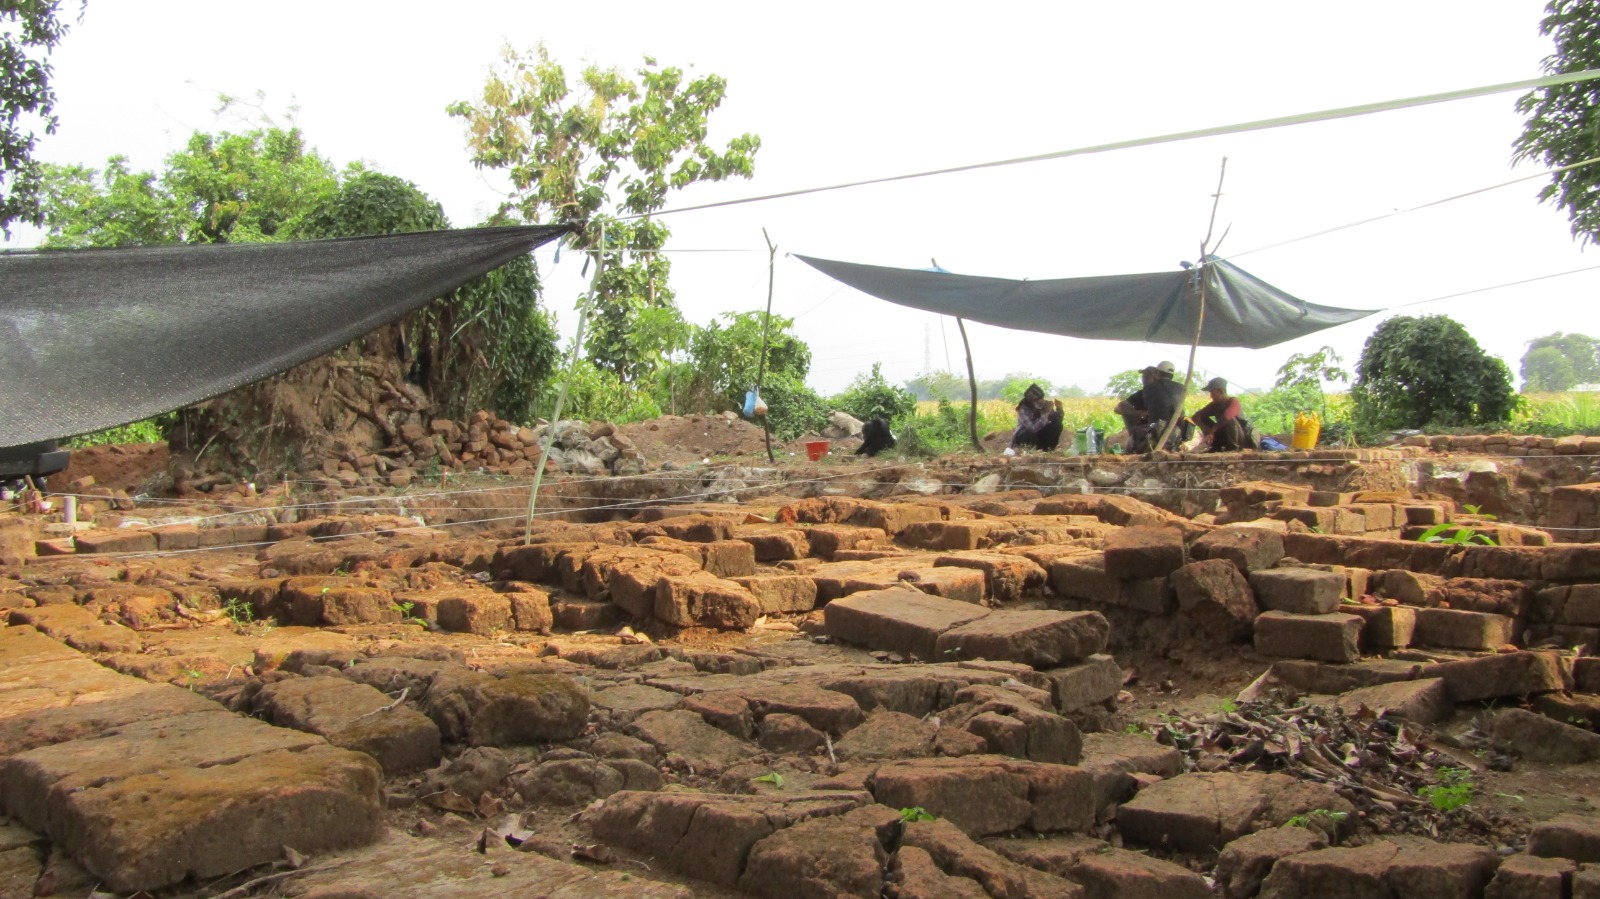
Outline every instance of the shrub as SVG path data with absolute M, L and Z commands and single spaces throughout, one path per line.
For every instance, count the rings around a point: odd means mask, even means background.
M 834 397 L 830 401 L 834 407 L 864 421 L 880 416 L 892 421 L 901 420 L 913 414 L 917 407 L 916 397 L 910 390 L 889 384 L 881 373 L 881 363 L 874 363 L 870 374 L 858 375 L 847 389 Z
M 1486 353 L 1459 323 L 1443 315 L 1418 317 L 1394 317 L 1382 323 L 1367 342 L 1357 366 L 1355 383 L 1352 389 L 1357 427 L 1366 431 L 1493 424 L 1508 421 L 1517 404 L 1509 368 L 1503 361 Z

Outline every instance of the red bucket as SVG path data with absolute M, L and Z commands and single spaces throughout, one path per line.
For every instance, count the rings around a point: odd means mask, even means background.
M 805 444 L 806 451 L 809 459 L 814 462 L 818 461 L 829 452 L 830 442 L 825 440 L 820 441 L 810 441 Z

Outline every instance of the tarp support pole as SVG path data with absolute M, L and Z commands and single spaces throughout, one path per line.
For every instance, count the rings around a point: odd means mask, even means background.
M 971 442 L 975 450 L 979 452 L 983 452 L 983 447 L 979 439 L 977 429 L 977 387 L 972 354 L 962 318 L 956 317 L 962 339 L 965 352 L 969 384 L 969 429 Z
M 572 348 L 568 358 L 565 376 L 559 387 L 552 417 L 543 439 L 541 454 L 531 487 L 524 534 L 524 545 L 531 544 L 531 526 L 535 514 L 537 499 L 554 440 L 556 427 L 559 422 L 582 344 L 590 303 L 580 304 L 580 314 Z M 596 253 L 596 269 L 590 287 L 591 296 L 597 291 L 604 265 L 605 237 L 605 224 L 603 220 L 599 227 L 599 247 Z
M 764 375 L 767 357 L 771 312 L 774 291 L 776 246 L 772 242 L 763 226 L 763 236 L 769 248 L 769 289 L 766 309 L 763 321 L 763 336 L 756 387 L 756 394 L 759 399 L 764 380 Z M 771 442 L 771 435 L 767 414 L 760 414 L 766 450 L 770 463 L 775 464 L 775 458 Z
M 1207 259 L 1212 251 L 1210 246 L 1213 233 L 1217 208 L 1219 204 L 1225 175 L 1227 158 L 1223 156 L 1217 189 L 1213 196 L 1214 201 L 1207 233 L 1200 246 L 1200 259 L 1195 271 L 1199 280 L 1198 305 L 1194 335 L 1190 350 L 1184 386 L 1185 404 L 1192 384 L 1197 348 L 1202 334 L 1206 305 Z M 1180 404 L 1176 414 L 1168 422 L 1152 450 L 1157 451 L 1164 449 L 1179 420 L 1183 417 L 1184 405 Z

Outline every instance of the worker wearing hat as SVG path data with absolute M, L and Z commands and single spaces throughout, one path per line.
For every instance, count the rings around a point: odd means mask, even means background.
M 1169 439 L 1169 446 L 1176 442 L 1181 443 L 1185 429 L 1182 409 L 1185 396 L 1184 386 L 1174 380 L 1175 366 L 1169 361 L 1164 360 L 1141 371 L 1142 388 L 1120 402 L 1114 411 L 1122 417 L 1129 434 L 1129 452 L 1136 453 L 1148 452 L 1152 449 L 1169 422 L 1175 417 L 1180 418 L 1180 426 L 1174 429 L 1175 440 Z
M 1192 420 L 1207 438 L 1210 452 L 1228 452 L 1254 447 L 1248 423 L 1242 416 L 1239 401 L 1229 395 L 1227 382 L 1219 376 L 1212 379 L 1204 386 L 1212 401 L 1195 413 Z

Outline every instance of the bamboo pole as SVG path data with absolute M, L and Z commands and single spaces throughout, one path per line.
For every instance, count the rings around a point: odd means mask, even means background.
M 566 400 L 578 354 L 581 349 L 590 303 L 580 304 L 580 314 L 572 348 L 567 362 L 566 375 L 560 384 L 550 424 L 543 439 L 541 454 L 531 487 L 524 533 L 524 545 L 531 544 L 531 526 L 535 514 L 538 494 L 554 440 L 554 433 Z M 605 239 L 605 222 L 601 221 L 599 231 L 599 244 L 596 253 L 596 269 L 590 287 L 591 298 L 597 292 L 604 265 Z
M 1206 235 L 1200 245 L 1200 259 L 1195 271 L 1198 282 L 1198 305 L 1194 335 L 1189 354 L 1186 375 L 1184 382 L 1184 402 L 1186 402 L 1192 382 L 1197 349 L 1202 333 L 1206 308 L 1207 258 L 1212 251 L 1211 242 L 1226 169 L 1227 158 L 1223 157 L 1216 191 L 1213 195 L 1213 205 Z M 1183 416 L 1184 406 L 1181 402 L 1176 413 L 1167 423 L 1151 452 L 1163 450 L 1170 436 Z
M 975 450 L 981 453 L 984 449 L 978 437 L 977 426 L 977 388 L 972 353 L 962 317 L 956 317 L 966 355 L 966 364 L 969 378 L 969 429 L 971 442 Z
M 755 391 L 758 400 L 764 383 L 764 375 L 767 359 L 771 312 L 775 280 L 775 257 L 777 249 L 763 227 L 763 236 L 769 248 L 769 288 L 766 311 L 763 321 L 763 339 Z M 760 414 L 766 450 L 770 463 L 775 464 L 775 458 L 772 446 L 770 429 L 767 414 Z

